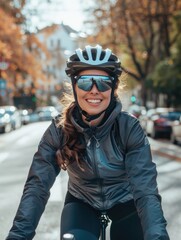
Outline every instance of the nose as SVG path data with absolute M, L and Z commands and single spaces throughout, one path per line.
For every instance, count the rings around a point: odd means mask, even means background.
M 91 90 L 90 89 L 90 93 L 95 94 L 99 93 L 99 89 L 98 91 L 96 84 L 94 83 Z

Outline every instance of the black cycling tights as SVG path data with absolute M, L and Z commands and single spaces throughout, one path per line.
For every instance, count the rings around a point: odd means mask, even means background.
M 61 220 L 61 240 L 64 233 L 70 233 L 74 234 L 76 240 L 98 240 L 100 233 L 100 212 L 95 210 L 88 205 L 84 203 L 78 202 L 70 202 L 64 206 L 62 213 Z M 110 240 L 143 240 L 143 235 L 139 217 L 135 211 L 134 212 L 120 219 L 112 220 L 110 230 Z

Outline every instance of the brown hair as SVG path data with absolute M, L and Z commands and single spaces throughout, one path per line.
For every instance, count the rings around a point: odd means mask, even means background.
M 83 154 L 85 151 L 85 146 L 81 141 L 81 133 L 79 133 L 72 123 L 71 120 L 72 113 L 76 106 L 76 102 L 72 102 L 64 111 L 61 120 L 58 125 L 62 127 L 63 135 L 64 142 L 62 147 L 57 152 L 57 160 L 58 164 L 62 169 L 66 170 L 67 165 L 73 162 L 74 161 L 76 161 L 79 167 L 83 170 L 81 166 L 81 161 Z

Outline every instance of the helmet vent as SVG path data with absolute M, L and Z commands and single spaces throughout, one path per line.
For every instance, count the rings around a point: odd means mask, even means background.
M 65 70 L 67 75 L 69 76 L 74 75 L 83 70 L 88 69 L 94 69 L 95 67 L 102 70 L 106 71 L 111 75 L 117 76 L 118 77 L 120 76 L 122 72 L 121 65 L 120 61 L 116 55 L 114 55 L 110 49 L 102 49 L 102 46 L 98 45 L 94 46 L 87 45 L 84 49 L 80 49 L 80 48 L 76 49 L 74 54 L 67 60 L 67 67 Z
M 88 60 L 89 59 L 87 53 L 88 52 L 83 52 L 83 56 L 85 60 Z
M 100 60 L 103 60 L 105 56 L 105 52 L 102 52 L 100 58 Z
M 95 49 L 88 45 L 88 46 L 85 47 L 84 54 L 83 52 L 80 48 L 76 50 L 76 52 L 81 62 L 89 64 L 96 65 L 106 63 L 109 59 L 112 53 L 113 52 L 109 49 L 106 49 L 104 55 L 102 53 L 102 47 L 100 45 L 96 45 Z

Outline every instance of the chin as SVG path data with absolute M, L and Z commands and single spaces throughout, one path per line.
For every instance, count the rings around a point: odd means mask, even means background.
M 100 110 L 98 111 L 85 111 L 90 115 L 94 115 L 98 114 L 104 110 Z

